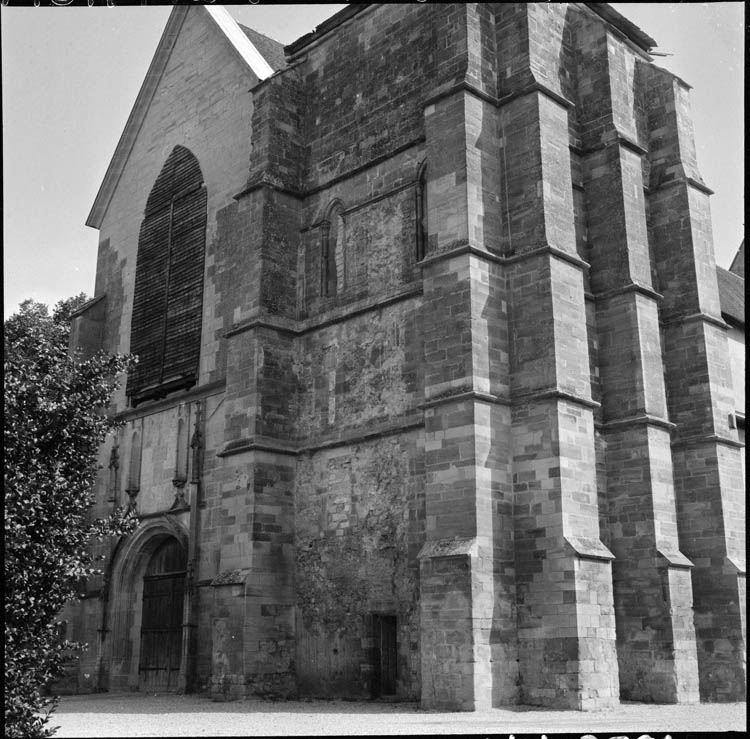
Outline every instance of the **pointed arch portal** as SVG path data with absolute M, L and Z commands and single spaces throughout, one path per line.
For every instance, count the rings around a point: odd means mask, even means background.
M 186 553 L 179 541 L 170 537 L 161 544 L 152 555 L 143 577 L 142 611 L 140 641 L 139 686 L 140 690 L 172 690 L 177 688 L 182 656 L 182 630 L 186 567 Z
M 114 554 L 111 575 L 111 598 L 108 603 L 110 632 L 105 640 L 101 660 L 100 686 L 113 690 L 142 690 L 173 691 L 184 687 L 187 663 L 181 664 L 186 647 L 185 637 L 184 610 L 188 536 L 184 525 L 170 515 L 143 520 L 134 534 L 121 540 Z M 151 643 L 161 633 L 161 642 L 155 646 Z

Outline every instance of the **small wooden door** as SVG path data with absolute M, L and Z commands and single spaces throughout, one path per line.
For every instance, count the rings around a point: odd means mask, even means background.
M 151 559 L 143 581 L 143 603 L 140 646 L 139 683 L 141 690 L 167 691 L 176 689 L 181 664 L 183 607 L 185 578 L 185 553 L 178 541 L 170 539 L 160 546 Z
M 373 617 L 375 648 L 375 671 L 374 692 L 375 696 L 391 696 L 396 694 L 397 690 L 397 620 L 395 616 L 376 614 Z

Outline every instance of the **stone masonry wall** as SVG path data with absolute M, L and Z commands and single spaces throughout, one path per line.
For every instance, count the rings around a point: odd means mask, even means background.
M 175 145 L 183 145 L 191 151 L 201 166 L 208 197 L 207 254 L 202 337 L 200 382 L 206 382 L 213 366 L 222 363 L 215 357 L 220 351 L 220 344 L 214 311 L 217 287 L 209 275 L 216 254 L 223 250 L 216 243 L 218 232 L 217 213 L 232 202 L 232 196 L 241 190 L 246 178 L 249 149 L 252 99 L 247 91 L 256 79 L 241 64 L 219 30 L 199 13 L 188 12 L 181 31 L 101 225 L 100 247 L 102 251 L 98 261 L 96 295 L 108 294 L 112 307 L 108 312 L 104 345 L 107 350 L 128 351 L 138 235 L 147 197 L 164 162 Z M 124 408 L 124 388 L 116 398 L 118 409 Z
M 432 83 L 435 65 L 437 22 L 433 19 L 447 12 L 436 7 L 402 4 L 391 7 L 373 6 L 352 22 L 337 28 L 334 45 L 329 37 L 306 53 L 301 77 L 304 95 L 301 107 L 305 114 L 303 128 L 308 132 L 308 156 L 303 181 L 306 187 L 315 187 L 413 143 L 423 134 L 421 100 Z M 357 60 L 356 64 L 341 63 L 345 59 Z
M 181 689 L 203 689 L 217 698 L 310 696 L 363 698 L 378 695 L 385 657 L 378 630 L 395 622 L 395 694 L 429 708 L 468 710 L 517 703 L 584 709 L 608 709 L 621 699 L 666 702 L 741 699 L 745 691 L 744 516 L 739 439 L 728 418 L 735 411 L 725 325 L 720 316 L 706 187 L 698 174 L 685 84 L 657 67 L 594 8 L 578 3 L 429 4 L 371 5 L 343 15 L 339 25 L 289 49 L 289 67 L 261 83 L 245 70 L 203 9 L 191 7 L 102 224 L 96 294 L 107 296 L 101 346 L 127 352 L 138 234 L 146 196 L 174 145 L 188 147 L 201 164 L 209 201 L 199 385 L 190 394 L 128 409 L 122 392 L 112 405 L 127 425 L 102 451 L 97 513 L 133 498 L 143 518 L 137 535 L 117 545 L 106 577 L 91 582 L 74 631 L 103 642 L 78 673 L 98 676 L 88 687 L 137 687 L 141 582 L 151 552 L 169 535 L 186 546 L 188 569 Z M 335 232 L 336 294 L 322 290 L 325 232 Z M 427 206 L 427 253 L 418 253 L 419 202 Z M 177 485 L 185 441 L 195 441 L 185 485 Z M 110 461 L 119 455 L 116 483 Z
M 373 644 L 367 623 L 373 614 L 386 613 L 397 618 L 397 693 L 400 699 L 413 700 L 419 697 L 419 620 L 416 605 L 418 578 L 416 560 L 424 525 L 422 490 L 422 443 L 418 433 L 382 437 L 375 441 L 337 447 L 303 456 L 297 464 L 297 499 L 295 509 L 296 644 L 295 660 L 299 690 L 303 695 L 324 696 L 370 697 L 373 692 Z
M 741 444 L 728 423 L 733 404 L 726 324 L 720 319 L 718 290 L 711 237 L 708 191 L 697 170 L 686 85 L 663 71 L 649 68 L 648 114 L 651 134 L 650 230 L 659 289 L 663 292 L 664 357 L 669 414 L 677 427 L 672 446 L 680 548 L 693 561 L 693 596 L 701 699 L 718 701 L 742 699 L 746 690 L 746 632 L 739 601 L 745 575 L 744 542 L 745 505 L 741 482 Z
M 582 179 L 586 201 L 591 287 L 595 297 L 598 371 L 602 405 L 602 454 L 605 476 L 603 523 L 607 542 L 616 557 L 612 564 L 621 696 L 633 700 L 698 701 L 696 652 L 675 647 L 674 629 L 689 627 L 691 597 L 668 598 L 670 569 L 680 567 L 670 577 L 690 581 L 690 562 L 679 552 L 669 434 L 658 313 L 660 296 L 653 290 L 643 175 L 645 115 L 642 90 L 636 84 L 636 68 L 643 62 L 594 18 L 582 17 L 576 27 L 579 97 L 578 120 L 582 143 Z

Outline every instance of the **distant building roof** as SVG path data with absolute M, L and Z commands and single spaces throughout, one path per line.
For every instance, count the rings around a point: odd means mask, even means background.
M 721 309 L 722 314 L 733 323 L 740 324 L 744 327 L 745 321 L 745 307 L 744 294 L 745 290 L 744 279 L 736 274 L 720 267 L 717 267 L 717 275 Z
M 286 60 L 284 51 L 284 47 L 281 43 L 250 28 L 238 23 L 238 25 L 268 63 L 272 67 L 274 71 L 278 71 L 286 66 Z
M 744 238 L 730 266 L 729 271 L 743 278 L 744 280 Z

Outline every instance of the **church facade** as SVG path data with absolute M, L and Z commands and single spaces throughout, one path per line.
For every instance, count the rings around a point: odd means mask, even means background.
M 625 700 L 676 703 L 745 699 L 744 409 L 737 403 L 712 241 L 708 190 L 697 168 L 686 83 L 652 63 L 653 40 L 604 3 L 352 5 L 285 49 L 212 6 L 175 6 L 89 218 L 100 234 L 95 296 L 72 320 L 72 347 L 138 354 L 139 364 L 113 399 L 112 412 L 123 424 L 102 450 L 95 514 L 129 504 L 141 518 L 135 534 L 102 547 L 106 565 L 66 613 L 70 637 L 90 643 L 72 679 L 77 690 L 194 690 L 217 696 L 394 697 L 458 711 L 518 703 L 597 710 Z

